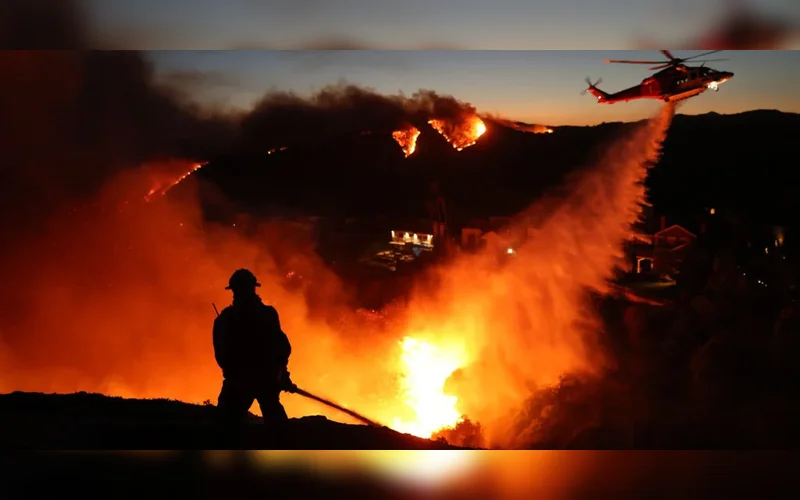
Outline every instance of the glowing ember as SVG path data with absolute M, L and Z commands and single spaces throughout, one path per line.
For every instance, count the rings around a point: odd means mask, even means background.
M 404 129 L 393 132 L 392 136 L 402 149 L 406 158 L 413 154 L 416 148 L 416 142 L 420 132 L 416 127 L 410 126 Z
M 283 151 L 287 149 L 287 147 L 283 146 L 285 147 L 273 148 L 267 151 L 267 154 L 270 155 L 279 151 Z
M 411 434 L 419 437 L 428 438 L 438 430 L 455 427 L 464 418 L 456 408 L 458 397 L 444 394 L 444 385 L 453 372 L 465 364 L 463 359 L 452 352 L 443 352 L 431 344 L 406 336 L 401 342 L 402 350 L 402 360 L 405 367 L 402 383 L 405 403 L 415 412 L 416 417 L 408 421 L 398 418 L 394 420 L 392 428 L 400 432 Z
M 428 123 L 459 151 L 476 143 L 478 139 L 486 132 L 486 126 L 484 122 L 476 116 L 471 116 L 459 123 L 450 122 L 436 119 L 432 119 Z
M 152 188 L 145 197 L 145 201 L 150 201 L 157 196 L 162 196 L 171 189 L 199 169 L 207 164 L 207 162 L 202 163 L 196 163 L 192 165 L 191 169 L 186 172 L 176 179 L 166 184 L 160 184 Z

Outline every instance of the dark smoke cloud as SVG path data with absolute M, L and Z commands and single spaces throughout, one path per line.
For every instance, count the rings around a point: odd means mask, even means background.
M 3 152 L 0 164 L 4 178 L 0 191 L 0 208 L 16 216 L 5 220 L 4 229 L 33 226 L 68 200 L 92 193 L 114 173 L 157 157 L 202 158 L 221 148 L 232 135 L 230 119 L 210 115 L 190 103 L 180 91 L 156 84 L 152 66 L 139 52 L 55 51 L 21 51 L 7 50 L 0 53 L 0 71 L 4 76 L 0 83 L 0 148 Z M 58 2 L 13 0 L 0 4 L 0 18 L 4 24 L 0 34 L 3 46 L 48 49 L 84 49 L 88 39 L 79 2 Z
M 289 92 L 275 92 L 265 95 L 255 106 L 253 110 L 244 120 L 242 126 L 243 133 L 246 143 L 260 147 L 265 140 L 276 141 L 275 146 L 284 146 L 338 133 L 348 134 L 357 133 L 361 131 L 388 128 L 392 130 L 400 126 L 407 117 L 402 100 L 381 96 L 369 90 L 343 84 L 325 88 L 308 99 Z
M 10 181 L 3 184 L 4 200 L 9 201 L 16 195 L 16 204 L 35 198 L 36 205 L 48 205 L 66 196 L 87 194 L 104 182 L 111 174 L 155 157 L 203 157 L 219 147 L 230 131 L 225 120 L 207 115 L 190 105 L 179 92 L 155 85 L 151 66 L 140 54 L 129 52 L 43 52 L 5 51 L 0 54 L 0 70 L 5 76 L 0 86 L 0 106 L 3 110 L 0 143 L 3 153 L 3 171 Z
M 85 14 L 80 3 L 72 0 L 53 1 L 49 0 L 4 0 L 0 5 L 0 49 L 24 49 L 29 50 L 58 49 L 62 50 L 81 49 L 88 47 L 87 29 Z
M 641 36 L 633 48 L 648 50 L 656 50 L 668 46 L 681 50 L 777 50 L 796 49 L 793 38 L 800 34 L 800 22 L 796 9 L 791 12 L 782 11 L 779 15 L 765 13 L 763 8 L 752 3 L 749 4 L 743 0 L 728 0 L 723 2 L 722 9 L 716 17 L 715 21 L 709 24 L 702 32 L 688 39 L 654 40 Z M 670 12 L 674 12 L 675 6 L 669 5 Z M 685 15 L 678 14 L 681 18 Z
M 265 142 L 269 140 L 269 147 L 282 147 L 303 142 L 368 131 L 375 133 L 389 133 L 407 125 L 422 126 L 433 118 L 457 122 L 477 113 L 474 107 L 451 96 L 443 96 L 429 90 L 421 90 L 409 97 L 403 95 L 389 96 L 381 95 L 370 89 L 344 83 L 327 87 L 307 98 L 288 92 L 275 92 L 265 95 L 242 122 L 243 141 L 250 147 L 265 149 Z

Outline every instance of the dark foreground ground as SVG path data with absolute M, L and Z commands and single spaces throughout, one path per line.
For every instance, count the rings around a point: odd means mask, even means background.
M 795 486 L 796 454 L 768 452 L 753 453 L 590 451 L 491 452 L 491 456 L 464 452 L 433 456 L 428 453 L 394 455 L 393 471 L 387 467 L 385 452 L 370 456 L 357 451 L 345 454 L 273 454 L 271 459 L 244 451 L 202 451 L 197 448 L 214 446 L 204 425 L 214 408 L 163 400 L 128 400 L 89 394 L 54 395 L 15 393 L 0 396 L 0 448 L 27 448 L 40 449 L 0 455 L 3 490 L 16 493 L 7 498 L 64 498 L 74 491 L 84 498 L 133 498 L 140 499 L 155 495 L 179 498 L 212 499 L 260 496 L 271 498 L 424 499 L 587 498 L 781 498 Z M 280 445 L 260 437 L 254 425 L 243 447 L 433 449 L 443 445 L 381 429 L 335 423 L 320 417 L 294 418 Z M 101 449 L 169 449 L 163 452 L 87 451 Z M 418 460 L 425 468 L 410 467 Z M 446 457 L 461 457 L 453 462 Z
M 402 450 L 454 449 L 447 444 L 398 433 L 390 429 L 338 423 L 321 416 L 313 416 L 290 419 L 288 427 L 277 435 L 267 433 L 255 416 L 243 428 L 240 434 L 233 440 L 222 441 L 212 426 L 215 407 L 190 404 L 171 400 L 138 400 L 83 393 L 67 394 L 15 393 L 0 395 L 0 447 L 20 449 L 71 449 L 94 450 L 129 449 L 330 449 L 338 450 L 361 449 Z

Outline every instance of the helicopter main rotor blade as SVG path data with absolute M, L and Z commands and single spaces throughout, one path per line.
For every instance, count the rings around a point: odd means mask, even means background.
M 687 61 L 697 59 L 697 58 L 701 57 L 715 53 L 722 51 L 720 50 L 713 50 L 707 52 L 696 55 L 681 59 L 683 61 Z
M 662 64 L 665 62 L 663 61 L 650 61 L 630 60 L 604 60 L 605 63 L 613 63 L 636 64 Z
M 653 64 L 657 65 L 648 69 L 653 70 L 658 70 L 673 67 L 679 67 L 685 62 L 689 61 L 706 63 L 707 62 L 712 62 L 725 61 L 728 59 L 719 59 L 697 60 L 698 58 L 722 51 L 720 50 L 713 50 L 685 58 L 677 58 L 668 50 L 660 50 L 660 52 L 670 59 L 667 61 L 625 60 L 608 59 L 604 60 L 605 63 L 626 64 Z

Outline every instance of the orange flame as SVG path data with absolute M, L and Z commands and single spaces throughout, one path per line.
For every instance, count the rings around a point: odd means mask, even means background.
M 462 367 L 466 361 L 464 354 L 455 350 L 442 350 L 431 344 L 412 337 L 405 337 L 401 342 L 403 367 L 402 386 L 403 398 L 406 404 L 413 409 L 414 416 L 411 420 L 395 418 L 391 426 L 394 430 L 415 435 L 419 437 L 428 438 L 437 431 L 453 427 L 463 420 L 463 416 L 456 408 L 458 397 L 446 394 L 444 390 L 446 381 L 457 369 Z
M 270 155 L 277 152 L 286 150 L 288 148 L 285 146 L 283 147 L 273 148 L 267 151 L 267 154 Z
M 476 143 L 479 138 L 486 132 L 486 124 L 478 117 L 473 115 L 465 119 L 460 123 L 436 119 L 431 119 L 428 123 L 444 137 L 453 147 L 459 151 Z
M 510 126 L 515 129 L 522 132 L 538 134 L 547 133 L 553 133 L 554 130 L 548 126 L 537 124 L 514 123 Z
M 415 152 L 417 139 L 421 132 L 416 127 L 410 126 L 409 127 L 393 132 L 392 136 L 402 149 L 406 157 L 408 157 Z
M 196 163 L 192 164 L 191 168 L 176 179 L 166 183 L 157 183 L 145 196 L 145 201 L 150 201 L 157 196 L 163 196 L 171 189 L 180 183 L 192 174 L 208 163 L 207 161 L 203 163 Z

